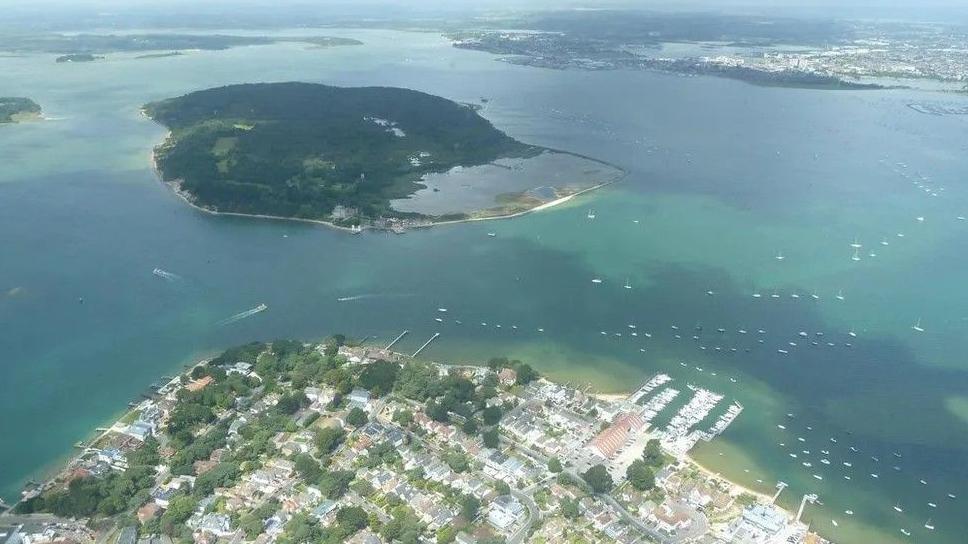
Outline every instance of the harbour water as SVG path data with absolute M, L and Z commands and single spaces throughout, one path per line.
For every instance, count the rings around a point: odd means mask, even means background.
M 968 497 L 968 290 L 964 289 L 968 204 L 968 116 L 920 114 L 908 104 L 967 101 L 954 96 L 909 91 L 835 92 L 756 87 L 735 81 L 634 72 L 555 71 L 507 65 L 487 54 L 453 49 L 437 34 L 349 30 L 325 32 L 362 39 L 363 46 L 319 50 L 290 43 L 150 59 L 116 54 L 96 63 L 56 64 L 52 56 L 0 57 L 5 94 L 30 96 L 43 105 L 49 121 L 0 128 L 0 384 L 0 437 L 0 496 L 13 500 L 26 478 L 36 477 L 70 452 L 71 445 L 117 413 L 163 374 L 226 345 L 281 336 L 311 338 L 334 332 L 389 341 L 408 328 L 397 349 L 411 353 L 439 331 L 422 356 L 471 362 L 501 354 L 521 358 L 553 376 L 618 392 L 662 371 L 683 391 L 688 382 L 724 395 L 723 405 L 739 400 L 746 409 L 723 435 L 693 451 L 699 461 L 744 485 L 769 492 L 779 479 L 789 484 L 780 501 L 793 506 L 805 492 L 818 492 L 824 505 L 805 509 L 813 527 L 839 542 L 962 542 L 968 523 L 960 514 Z M 447 226 L 395 235 L 368 233 L 355 236 L 309 224 L 210 216 L 187 207 L 153 176 L 147 156 L 165 131 L 138 114 L 142 103 L 224 83 L 289 80 L 410 87 L 467 103 L 488 99 L 482 113 L 500 129 L 525 142 L 597 157 L 629 171 L 624 181 L 543 212 L 507 221 Z M 230 323 L 218 323 L 264 302 L 268 309 Z M 155 267 L 177 276 L 173 281 L 152 273 Z

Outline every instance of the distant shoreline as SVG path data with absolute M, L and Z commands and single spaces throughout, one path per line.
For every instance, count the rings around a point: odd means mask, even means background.
M 293 221 L 318 225 L 353 234 L 359 234 L 367 230 L 391 231 L 393 229 L 366 225 L 356 228 L 342 226 L 326 220 L 291 217 L 266 214 L 256 214 L 218 211 L 196 203 L 193 196 L 181 188 L 183 181 L 179 179 L 166 181 L 158 165 L 157 155 L 158 149 L 171 138 L 172 133 L 169 129 L 162 143 L 152 147 L 149 158 L 152 170 L 159 181 L 165 185 L 180 199 L 194 209 L 210 215 L 262 219 L 280 221 Z M 407 226 L 404 230 L 426 229 L 437 226 L 496 220 L 508 220 L 555 207 L 574 198 L 620 181 L 627 175 L 627 171 L 616 165 L 578 153 L 537 146 L 546 151 L 565 154 L 602 164 L 616 170 L 618 174 L 613 178 L 539 204 L 527 209 L 504 214 L 465 217 L 460 219 L 453 219 L 436 221 L 431 219 L 425 224 Z M 139 111 L 143 117 L 157 123 L 143 108 Z

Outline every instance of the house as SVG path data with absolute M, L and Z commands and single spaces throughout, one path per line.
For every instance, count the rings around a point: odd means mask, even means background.
M 670 535 L 691 525 L 692 520 L 686 507 L 665 501 L 658 507 L 654 509 L 650 515 L 649 520 L 653 523 L 659 531 Z
M 370 393 L 363 389 L 358 388 L 351 391 L 347 398 L 350 408 L 359 406 L 367 411 L 370 399 Z
M 506 386 L 510 386 L 515 384 L 517 380 L 517 372 L 510 368 L 503 368 L 498 374 L 498 379 L 500 384 Z
M 143 524 L 159 515 L 162 509 L 156 502 L 149 502 L 137 510 L 136 516 L 139 522 Z
M 209 533 L 215 536 L 220 537 L 229 536 L 234 532 L 231 527 L 231 520 L 226 514 L 210 513 L 203 516 L 196 527 L 196 533 Z
M 510 495 L 502 495 L 495 498 L 487 515 L 487 519 L 490 524 L 501 531 L 505 531 L 519 521 L 524 515 L 525 508 L 517 499 Z
M 126 526 L 120 531 L 118 536 L 116 540 L 116 544 L 136 544 L 137 538 L 137 532 L 135 526 Z
M 593 439 L 589 446 L 592 451 L 606 459 L 612 459 L 633 437 L 633 433 L 643 428 L 646 423 L 642 417 L 634 413 L 624 413 L 615 418 L 612 424 Z
M 327 499 L 322 502 L 312 510 L 311 515 L 325 525 L 329 525 L 335 516 L 335 511 L 338 506 L 336 502 Z

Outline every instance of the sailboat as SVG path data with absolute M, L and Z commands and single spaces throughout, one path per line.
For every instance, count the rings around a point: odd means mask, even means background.
M 596 215 L 593 210 L 589 209 L 587 216 L 588 219 L 592 220 L 596 218 Z
M 776 259 L 776 260 L 781 261 L 785 259 L 785 258 L 782 253 L 783 252 L 777 252 Z
M 857 249 L 855 247 L 855 250 L 853 256 L 850 258 L 854 261 L 860 261 L 860 257 Z
M 863 244 L 860 244 L 856 236 L 852 244 L 851 245 L 852 248 L 858 249 L 864 246 L 861 245 Z
M 632 287 L 628 278 L 627 278 L 625 283 L 624 286 L 625 289 L 632 289 Z
M 841 290 L 838 291 L 838 293 L 835 298 L 838 300 L 843 301 L 845 298 L 841 288 Z
M 924 529 L 925 528 L 929 530 L 933 530 L 936 528 L 935 527 L 932 523 L 931 519 L 929 518 L 924 525 Z
M 886 246 L 890 244 L 889 243 L 886 237 L 882 239 L 881 244 L 882 246 Z
M 921 326 L 921 320 L 919 317 L 916 323 L 916 324 L 912 326 L 912 329 L 917 332 L 924 332 L 924 330 Z

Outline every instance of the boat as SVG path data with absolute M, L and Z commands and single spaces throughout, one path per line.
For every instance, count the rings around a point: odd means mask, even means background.
M 854 514 L 853 511 L 848 509 L 849 510 L 845 510 L 845 514 L 847 515 L 851 515 L 852 516 Z
M 930 518 L 925 522 L 924 527 L 925 528 L 929 530 L 933 530 L 936 528 L 935 527 L 932 523 L 931 519 Z
M 632 289 L 632 287 L 630 283 L 628 278 L 627 278 L 625 283 L 624 286 L 625 289 Z
M 775 258 L 778 261 L 783 261 L 785 258 L 782 253 L 783 252 L 777 252 L 777 254 Z
M 438 322 L 442 323 L 444 321 L 440 318 L 435 318 L 435 321 Z
M 838 300 L 839 300 L 843 301 L 844 299 L 843 291 L 839 289 L 838 293 L 835 298 Z
M 927 502 L 928 506 L 932 508 L 937 508 L 937 507 L 936 503 L 931 502 Z
M 438 308 L 438 312 L 446 312 L 448 311 L 447 308 Z
M 849 329 L 848 335 L 851 337 L 855 337 L 857 336 L 856 332 L 852 329 L 850 331 Z
M 815 479 L 819 480 L 823 480 L 822 476 L 815 474 L 814 474 L 811 476 Z
M 923 216 L 919 216 L 915 219 L 919 222 L 924 222 L 924 218 L 925 219 Z
M 601 284 L 602 282 L 602 280 L 598 278 L 593 278 L 591 281 L 596 284 Z
M 709 296 L 711 296 L 715 295 L 715 292 L 711 290 L 706 291 L 706 293 Z
M 886 237 L 882 239 L 881 244 L 882 246 L 886 246 L 890 244 L 889 243 Z
M 859 261 L 861 260 L 857 249 L 855 249 L 853 256 L 850 258 L 854 261 Z
M 587 218 L 591 220 L 595 219 L 596 217 L 596 215 L 593 210 L 590 209 L 587 214 Z
M 778 428 L 782 430 L 786 430 L 786 427 L 784 425 L 780 424 L 778 424 L 777 427 Z
M 912 329 L 917 332 L 924 332 L 924 330 L 921 326 L 921 320 L 919 317 L 916 323 L 916 324 L 912 326 Z
M 898 502 L 893 508 L 896 512 L 901 513 L 903 513 L 903 509 L 900 506 Z
M 900 532 L 906 536 L 910 536 L 911 535 L 910 531 L 909 531 L 905 529 L 900 529 Z
M 801 298 L 800 297 L 798 293 L 791 293 L 791 298 L 797 299 Z
M 919 482 L 923 485 L 927 485 L 927 483 L 924 479 L 920 479 Z
M 496 237 L 496 233 L 494 232 L 488 232 L 487 235 L 489 237 Z
M 820 299 L 819 295 L 815 292 L 811 294 L 811 298 L 815 299 L 813 300 L 818 300 Z
M 852 244 L 851 242 L 851 247 L 857 249 L 863 247 L 862 244 L 860 244 L 856 236 Z
M 775 298 L 780 298 L 779 294 L 778 294 L 777 290 L 773 290 L 775 291 L 771 294 L 771 298 L 777 299 Z
M 844 466 L 849 468 L 852 467 L 852 463 L 848 462 L 843 462 L 843 464 Z
M 837 522 L 837 521 L 832 519 L 831 522 L 834 527 L 838 527 L 839 526 Z
M 752 294 L 753 298 L 761 298 L 762 295 L 758 292 L 755 292 Z
M 951 499 L 955 499 L 957 497 L 953 494 L 948 492 L 947 497 Z

